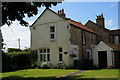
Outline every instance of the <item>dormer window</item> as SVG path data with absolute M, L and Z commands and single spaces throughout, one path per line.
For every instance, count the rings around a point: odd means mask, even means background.
M 50 40 L 55 40 L 55 26 L 50 26 Z

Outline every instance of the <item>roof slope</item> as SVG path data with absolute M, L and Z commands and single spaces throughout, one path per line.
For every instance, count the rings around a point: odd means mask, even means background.
M 71 24 L 83 29 L 93 33 L 95 33 L 95 32 L 82 24 L 73 20 L 70 20 L 70 24 Z
M 52 12 L 62 18 L 66 20 L 69 20 L 69 18 L 66 18 L 58 14 L 52 10 L 48 8 L 46 8 L 42 13 L 35 21 L 32 25 L 29 26 L 32 27 L 38 20 L 45 12 L 47 10 L 51 11 Z
M 110 30 L 109 29 L 98 27 L 100 26 L 90 20 L 88 20 L 88 21 L 85 25 L 89 23 L 91 23 L 96 26 L 98 26 L 96 27 L 105 31 L 110 32 Z
M 85 30 L 92 33 L 96 33 L 95 32 L 84 25 L 80 23 L 70 19 L 71 18 L 67 18 L 60 15 L 52 10 L 48 8 L 46 8 L 43 12 L 37 19 L 30 27 L 32 27 L 37 21 L 44 13 L 47 9 L 48 10 L 52 12 L 62 18 L 66 20 L 70 20 L 70 24 L 71 24 L 77 27 Z
M 120 36 L 120 29 L 115 29 L 117 30 L 112 30 L 110 31 L 112 35 L 119 36 Z
M 112 43 L 103 42 L 110 47 L 115 51 L 120 51 L 120 45 L 110 44 Z

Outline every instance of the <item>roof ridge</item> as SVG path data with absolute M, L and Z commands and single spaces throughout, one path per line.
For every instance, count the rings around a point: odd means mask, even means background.
M 99 27 L 99 28 L 103 30 L 111 32 L 110 31 L 110 30 L 106 28 L 102 28 L 94 22 L 90 20 L 88 20 L 88 22 L 86 24 L 89 22 L 93 23 L 94 24 Z

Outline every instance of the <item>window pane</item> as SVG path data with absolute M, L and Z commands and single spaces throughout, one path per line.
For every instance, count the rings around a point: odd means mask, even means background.
M 91 53 L 87 52 L 87 59 L 90 59 L 90 54 Z
M 50 54 L 47 54 L 47 60 L 50 61 Z
M 62 61 L 62 54 L 59 54 L 59 61 Z
M 86 38 L 85 40 L 86 35 L 85 37 L 85 32 L 83 32 L 82 35 L 82 40 L 83 44 L 86 44 Z
M 50 27 L 50 32 L 55 32 L 55 27 L 53 26 Z
M 44 53 L 46 53 L 46 49 L 44 49 Z
M 43 54 L 43 60 L 46 61 L 46 54 Z
M 54 39 L 54 34 L 55 33 L 51 34 L 51 39 Z
M 42 54 L 40 54 L 40 61 L 42 61 Z
M 119 37 L 119 45 L 120 43 L 120 35 Z
M 36 55 L 37 54 L 37 50 L 35 50 Z
M 40 53 L 42 53 L 42 50 L 40 50 Z
M 50 53 L 50 49 L 47 49 L 47 53 Z
M 62 48 L 59 48 L 59 52 L 62 52 Z

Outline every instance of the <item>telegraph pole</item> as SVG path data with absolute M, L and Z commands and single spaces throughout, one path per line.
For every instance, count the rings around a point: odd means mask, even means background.
M 20 49 L 20 38 L 18 38 L 19 47 L 19 51 Z M 20 51 L 18 52 L 20 53 Z

